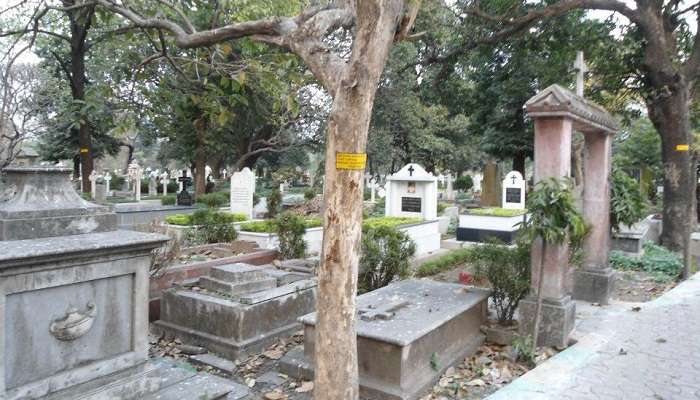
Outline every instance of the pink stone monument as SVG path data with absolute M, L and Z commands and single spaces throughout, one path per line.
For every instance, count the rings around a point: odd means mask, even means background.
M 575 307 L 572 297 L 603 304 L 608 303 L 614 280 L 613 271 L 608 267 L 609 239 L 610 230 L 609 223 L 609 183 L 612 135 L 618 128 L 617 122 L 606 110 L 557 85 L 552 85 L 528 101 L 525 106 L 526 111 L 535 123 L 535 182 L 550 177 L 569 177 L 571 170 L 571 149 L 572 131 L 577 130 L 585 135 L 583 214 L 586 221 L 591 227 L 591 231 L 584 244 L 585 260 L 583 267 L 574 271 L 569 265 L 569 250 L 567 245 L 548 245 L 544 263 L 543 304 L 539 340 L 539 345 L 565 347 L 574 327 Z M 533 289 L 532 296 L 520 302 L 520 318 L 522 332 L 531 333 L 536 305 Z M 532 248 L 532 287 L 537 288 L 538 282 L 540 261 L 543 256 L 541 242 L 537 241 Z

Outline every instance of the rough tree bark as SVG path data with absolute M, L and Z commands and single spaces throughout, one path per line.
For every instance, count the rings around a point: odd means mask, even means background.
M 336 152 L 353 153 L 365 153 L 368 130 L 376 89 L 393 42 L 407 37 L 420 5 L 420 0 L 350 0 L 308 9 L 293 17 L 280 17 L 236 23 L 206 31 L 197 31 L 184 14 L 179 16 L 184 19 L 184 27 L 173 21 L 139 14 L 134 8 L 125 6 L 116 0 L 95 0 L 98 4 L 130 20 L 133 24 L 145 28 L 155 28 L 170 31 L 177 46 L 190 48 L 210 45 L 226 40 L 244 37 L 287 48 L 299 56 L 333 99 L 327 134 L 324 234 L 321 265 L 319 271 L 318 322 L 316 327 L 315 384 L 314 397 L 320 400 L 355 400 L 359 396 L 355 324 L 355 305 L 361 232 L 363 180 L 364 170 L 344 170 L 336 168 Z M 346 61 L 322 40 L 337 29 L 349 29 L 355 26 L 351 54 Z
M 207 159 L 206 148 L 206 139 L 207 127 L 203 118 L 195 122 L 196 136 L 196 145 L 194 157 L 194 169 L 193 173 L 194 177 L 194 181 L 195 195 L 201 195 L 206 193 L 206 163 Z

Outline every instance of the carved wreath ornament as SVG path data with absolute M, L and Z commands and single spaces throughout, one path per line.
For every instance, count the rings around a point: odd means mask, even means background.
M 49 331 L 56 339 L 63 341 L 70 341 L 75 340 L 86 334 L 92 327 L 97 313 L 96 305 L 93 302 L 89 302 L 85 311 L 81 313 L 76 308 L 70 308 L 66 313 L 65 318 L 53 320 L 49 327 Z

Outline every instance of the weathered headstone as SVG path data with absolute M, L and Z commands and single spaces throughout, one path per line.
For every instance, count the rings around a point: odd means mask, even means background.
M 149 184 L 148 186 L 149 196 L 157 196 L 157 178 L 158 176 L 157 171 L 152 171 L 149 175 Z
M 525 182 L 519 171 L 510 171 L 502 182 L 503 189 L 502 194 L 502 208 L 511 209 L 525 209 Z
M 110 196 L 110 183 L 112 179 L 112 175 L 108 172 L 104 175 L 104 180 L 106 188 L 105 189 L 105 194 L 106 196 Z
M 241 213 L 247 215 L 249 219 L 253 219 L 253 198 L 255 191 L 255 175 L 247 166 L 239 172 L 234 172 L 230 179 L 230 209 L 232 213 Z
M 129 165 L 128 170 L 128 176 L 131 182 L 132 181 L 134 186 L 133 190 L 134 198 L 138 203 L 141 199 L 141 180 L 143 171 L 136 161 Z
M 160 176 L 161 180 L 161 184 L 163 189 L 163 196 L 167 196 L 168 194 L 168 185 L 169 181 L 170 181 L 168 172 L 166 171 Z
M 95 200 L 96 192 L 96 187 L 98 176 L 97 171 L 93 169 L 88 178 L 91 183 L 91 198 Z
M 192 206 L 194 203 L 194 199 L 192 195 L 188 192 L 187 187 L 192 183 L 192 177 L 187 176 L 187 172 L 183 169 L 182 175 L 178 180 L 181 186 L 181 191 L 177 195 L 177 205 L 188 206 Z
M 387 195 L 385 214 L 387 216 L 396 216 L 421 217 L 426 220 L 434 220 L 437 216 L 437 179 L 433 174 L 426 172 L 419 164 L 408 164 L 395 174 L 387 178 L 387 183 L 386 187 Z
M 499 207 L 501 203 L 501 184 L 500 169 L 497 163 L 490 161 L 485 165 L 482 183 L 482 188 L 480 200 L 480 205 L 483 207 Z

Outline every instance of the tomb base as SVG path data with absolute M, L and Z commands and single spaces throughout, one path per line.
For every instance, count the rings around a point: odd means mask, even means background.
M 409 280 L 400 282 L 358 297 L 357 301 L 360 314 L 356 324 L 361 398 L 369 400 L 415 400 L 428 392 L 446 369 L 474 353 L 485 339 L 480 329 L 486 318 L 489 291 L 451 284 L 422 280 Z M 300 349 L 288 353 L 281 361 L 281 368 L 285 373 L 309 380 L 313 374 L 315 313 L 302 317 L 305 332 L 303 353 Z
M 234 264 L 212 268 L 211 277 L 201 277 L 197 287 L 179 287 L 164 292 L 161 302 L 161 320 L 155 322 L 152 328 L 156 333 L 178 338 L 186 343 L 203 346 L 230 359 L 237 359 L 247 354 L 259 352 L 282 336 L 289 335 L 301 327 L 296 318 L 314 310 L 316 298 L 316 278 L 298 280 L 310 276 L 292 272 L 287 272 L 264 266 L 256 267 L 244 264 Z M 298 279 L 289 284 L 289 279 Z
M 615 282 L 615 273 L 610 267 L 603 269 L 577 269 L 574 274 L 574 288 L 573 297 L 577 300 L 581 300 L 593 303 L 608 304 L 613 293 Z
M 570 296 L 566 296 L 560 299 L 543 299 L 539 331 L 538 346 L 550 346 L 558 348 L 564 348 L 568 345 L 570 335 L 574 329 L 575 317 L 575 305 Z M 533 295 L 519 302 L 519 314 L 520 330 L 521 334 L 526 336 L 532 334 L 534 328 L 535 316 L 537 306 L 537 302 Z

